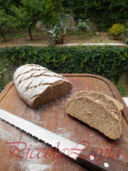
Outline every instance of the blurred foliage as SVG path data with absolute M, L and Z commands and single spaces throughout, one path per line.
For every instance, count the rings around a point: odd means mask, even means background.
M 78 26 L 79 30 L 81 30 L 85 32 L 86 31 L 88 31 L 88 24 L 89 20 L 87 18 L 84 22 L 82 19 L 79 19 L 78 22 Z
M 76 20 L 81 19 L 85 20 L 85 19 L 89 18 L 90 21 L 92 21 L 97 24 L 97 26 L 99 29 L 106 30 L 114 24 L 117 23 L 124 23 L 127 21 L 128 17 L 128 0 L 90 0 L 63 0 L 63 3 L 64 7 L 72 9 L 69 11 L 73 12 L 74 16 Z
M 125 33 L 126 27 L 125 29 L 125 25 L 121 24 L 114 24 L 109 30 L 109 34 L 115 37 L 115 38 L 119 36 L 124 33 Z
M 44 0 L 31 0 L 27 1 L 25 0 L 21 0 L 20 2 L 20 6 L 17 6 L 19 7 L 13 5 L 11 8 L 11 10 L 14 14 L 16 18 L 16 24 L 17 28 L 27 29 L 25 28 L 27 28 L 29 33 L 30 39 L 33 40 L 32 33 L 32 29 L 35 25 L 37 22 L 37 21 L 41 20 L 42 15 L 43 17 L 44 9 L 43 11 L 44 7 Z
M 85 47 L 74 47 L 66 48 L 68 47 L 59 48 L 50 46 L 41 48 L 37 47 L 30 47 L 26 46 L 28 47 L 16 47 L 6 48 L 0 49 L 0 57 L 1 61 L 0 70 L 1 68 L 0 75 L 0 84 L 2 89 L 4 85 L 4 76 L 6 71 L 9 71 L 8 68 L 11 64 L 17 66 L 22 64 L 31 63 L 35 63 L 41 65 L 50 69 L 58 73 L 86 73 L 97 74 L 105 77 L 109 79 L 115 83 L 117 83 L 122 72 L 128 73 L 128 49 L 127 47 L 123 48 L 115 47 Z
M 85 12 L 86 9 L 84 3 L 85 5 L 85 0 L 74 0 L 76 1 L 72 0 L 62 0 L 63 5 L 65 8 L 69 8 L 70 10 L 74 15 L 74 17 L 76 20 L 81 19 L 83 20 L 87 18 L 86 15 L 86 10 Z
M 128 43 L 128 39 L 125 39 L 124 43 L 125 42 L 127 45 Z
M 101 29 L 106 29 L 112 26 L 113 24 L 118 23 L 125 23 L 127 21 L 128 17 L 128 1 L 126 0 L 99 0 L 101 1 L 97 0 L 92 1 L 88 0 L 85 0 L 86 14 L 89 19 L 97 24 L 97 27 Z
M 52 27 L 56 25 L 59 21 L 59 16 L 65 15 L 64 14 L 64 9 L 62 5 L 62 1 L 60 0 L 55 0 L 57 1 L 52 0 L 49 0 L 45 1 L 44 17 L 44 21 L 47 27 Z
M 5 80 L 5 75 L 9 67 L 9 61 L 5 56 L 4 58 L 0 58 L 1 62 L 0 60 L 0 92 L 3 88 L 10 80 Z
M 63 8 L 61 0 L 55 0 L 57 1 L 51 0 L 31 0 L 27 1 L 25 0 L 8 0 L 6 1 L 0 0 L 0 33 L 2 32 L 3 37 L 5 37 L 5 33 L 8 31 L 5 31 L 9 28 L 10 29 L 13 27 L 11 26 L 15 26 L 15 29 L 19 30 L 27 29 L 31 40 L 33 40 L 32 31 L 38 21 L 42 21 L 46 26 L 47 27 L 51 27 L 59 22 L 59 17 L 60 15 L 64 15 L 64 8 Z M 5 40 L 7 38 L 4 38 L 4 39 Z
M 100 29 L 106 30 L 114 24 L 119 23 L 126 23 L 126 22 L 128 18 L 128 0 L 96 0 L 92 1 L 88 0 L 56 0 L 28 0 L 30 1 L 24 0 L 0 0 L 0 15 L 1 25 L 3 25 L 3 20 L 7 28 L 1 28 L 1 26 L 0 27 L 1 32 L 5 34 L 7 33 L 7 29 L 12 29 L 12 24 L 15 25 L 15 29 L 17 30 L 22 29 L 28 29 L 29 35 L 31 40 L 33 39 L 32 34 L 32 30 L 35 26 L 37 22 L 38 21 L 42 21 L 48 29 L 52 28 L 60 22 L 60 16 L 61 18 L 66 15 L 65 14 L 65 10 L 72 14 L 74 18 L 75 18 L 77 22 L 80 18 L 85 23 L 87 18 L 88 19 L 93 22 L 96 23 L 97 27 Z
M 5 42 L 6 40 L 6 34 L 8 33 L 9 29 L 11 29 L 15 27 L 15 18 L 12 16 L 6 13 L 7 12 L 3 9 L 0 9 L 0 34 L 3 38 Z
M 128 89 L 122 85 L 121 84 L 117 84 L 116 86 L 119 91 L 122 97 L 123 96 L 124 96 L 128 94 Z

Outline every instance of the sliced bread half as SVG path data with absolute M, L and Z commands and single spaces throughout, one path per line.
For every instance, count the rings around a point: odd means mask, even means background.
M 76 95 L 73 97 L 67 102 L 66 107 L 66 112 L 72 116 L 82 121 L 92 127 L 98 130 L 105 135 L 111 139 L 116 139 L 120 137 L 122 131 L 121 126 L 121 122 L 119 117 L 116 113 L 116 115 L 112 112 L 104 105 L 95 100 L 91 97 L 87 96 L 79 96 L 77 97 Z
M 118 116 L 120 120 L 122 119 L 121 114 L 122 116 L 121 111 L 123 109 L 123 105 L 117 100 L 107 95 L 106 94 L 91 90 L 83 90 L 85 91 L 80 91 L 76 93 L 72 96 L 72 98 L 76 97 L 87 96 L 91 97 L 94 101 L 102 104 L 108 108 L 108 110 L 109 110 L 114 114 Z

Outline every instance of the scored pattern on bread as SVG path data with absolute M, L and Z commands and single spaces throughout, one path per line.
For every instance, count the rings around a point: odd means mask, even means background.
M 116 139 L 120 137 L 122 131 L 121 126 L 121 114 L 117 107 L 115 103 L 113 103 L 113 100 L 110 100 L 109 96 L 107 96 L 101 93 L 94 91 L 84 90 L 86 91 L 81 91 L 73 95 L 69 100 L 66 105 L 66 112 L 72 116 L 82 121 L 92 127 L 98 130 L 105 135 L 111 139 Z M 112 108 L 114 105 L 114 111 L 115 109 L 117 113 L 113 112 L 112 109 Z M 110 106 L 109 106 L 112 102 L 112 107 Z M 102 101 L 103 99 L 103 103 Z
M 72 88 L 72 86 L 70 82 L 65 78 L 61 75 L 55 73 L 51 71 L 46 68 L 39 65 L 33 64 L 27 64 L 20 67 L 15 71 L 13 79 L 14 81 L 15 86 L 21 98 L 29 105 L 33 107 L 37 107 L 42 104 L 46 104 L 47 103 L 68 93 Z M 37 96 L 40 101 L 38 104 L 37 100 Z M 43 92 L 45 95 L 43 99 Z M 61 89 L 64 89 L 64 92 L 62 92 L 63 90 Z M 49 97 L 46 97 L 46 93 L 47 95 Z M 34 104 L 35 102 L 36 99 L 36 104 Z M 56 89 L 54 88 L 56 85 Z M 47 91 L 48 89 L 49 93 Z M 45 100 L 44 98 L 45 98 L 47 99 Z M 59 93 L 57 92 L 60 91 Z M 58 87 L 58 91 L 57 89 Z
M 37 75 L 31 74 L 29 77 L 20 79 L 18 83 L 17 81 L 17 88 L 18 87 L 20 83 L 25 81 L 26 80 L 34 78 L 33 79 L 35 78 L 33 77 L 38 77 L 38 78 L 43 76 L 48 77 L 53 77 L 53 76 L 44 74 Z M 59 77 L 59 78 L 63 78 L 61 77 Z M 54 76 L 55 77 L 56 77 L 58 76 Z M 31 83 L 32 85 L 32 80 Z M 14 80 L 16 81 L 18 80 Z M 19 78 L 19 77 L 18 76 L 18 78 Z M 46 84 L 46 83 L 45 82 L 45 84 Z M 42 83 L 42 85 L 43 85 L 43 84 Z
M 17 84 L 18 87 L 20 83 L 28 79 L 30 79 L 36 77 L 43 77 L 41 76 L 50 77 L 54 77 L 52 76 L 56 77 L 63 78 L 62 76 L 58 75 L 53 72 L 50 72 L 46 71 L 46 68 L 44 73 L 44 70 L 38 70 L 40 69 L 36 70 L 34 67 L 34 69 L 30 69 L 30 70 L 24 73 L 19 74 L 15 79 L 15 81 Z M 48 74 L 45 74 L 46 73 Z

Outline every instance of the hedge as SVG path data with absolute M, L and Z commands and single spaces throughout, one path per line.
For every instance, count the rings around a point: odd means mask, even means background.
M 24 47 L 12 47 L 0 49 L 0 88 L 1 90 L 4 86 L 8 81 L 9 80 L 4 80 L 4 76 L 7 71 L 9 71 L 10 64 L 11 65 L 18 66 L 22 64 L 30 63 L 34 63 L 39 64 L 52 70 L 58 73 L 89 73 L 101 75 L 108 78 L 109 79 L 116 83 L 117 83 L 119 77 L 122 72 L 128 72 L 128 48 L 126 47 L 121 48 L 117 47 L 65 47 L 59 48 L 61 47 L 51 47 L 49 46 L 41 48 L 39 47 L 31 47 L 28 46 Z

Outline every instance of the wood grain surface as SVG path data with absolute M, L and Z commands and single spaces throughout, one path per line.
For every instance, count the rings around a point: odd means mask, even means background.
M 66 78 L 72 82 L 73 86 L 71 93 L 57 100 L 39 108 L 33 109 L 27 106 L 19 97 L 14 86 L 13 82 L 10 82 L 0 94 L 0 108 L 4 109 L 12 113 L 54 132 L 75 142 L 80 143 L 80 142 L 87 143 L 93 147 L 98 147 L 103 150 L 103 155 L 106 155 L 107 153 L 115 158 L 123 161 L 128 163 L 128 110 L 115 86 L 108 80 L 102 77 L 90 74 L 63 74 Z M 41 142 L 10 125 L 4 122 L 5 121 L 0 121 L 0 171 L 45 171 L 82 171 L 87 170 L 73 161 L 63 156 L 58 152 L 54 148 L 54 150 L 49 146 Z M 123 132 L 120 138 L 114 141 L 110 140 L 100 133 L 94 129 L 90 128 L 90 127 L 65 113 L 65 104 L 70 97 L 76 92 L 85 89 L 90 89 L 102 92 L 115 98 L 119 100 L 124 106 L 122 113 L 123 118 L 122 121 L 122 128 Z

